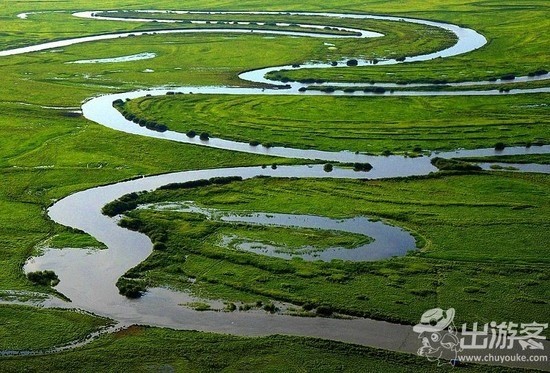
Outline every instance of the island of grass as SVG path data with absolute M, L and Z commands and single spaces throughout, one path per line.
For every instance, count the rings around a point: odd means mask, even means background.
M 548 135 L 547 94 L 540 94 L 520 96 L 474 97 L 379 97 L 259 96 L 196 95 L 145 97 L 121 103 L 117 106 L 122 112 L 146 123 L 153 120 L 171 130 L 184 133 L 207 133 L 214 137 L 249 143 L 254 140 L 260 143 L 297 148 L 337 151 L 347 150 L 368 153 L 380 154 L 390 149 L 394 152 L 412 152 L 416 149 L 441 150 L 489 148 L 500 142 L 522 146 L 535 143 L 549 143 Z
M 549 307 L 544 295 L 549 283 L 547 254 L 540 250 L 542 243 L 550 241 L 547 218 L 548 202 L 544 196 L 549 180 L 548 175 L 480 172 L 467 174 L 462 173 L 381 181 L 323 180 L 259 178 L 227 184 L 180 189 L 166 189 L 136 196 L 136 204 L 165 202 L 194 201 L 202 206 L 235 212 L 267 211 L 278 213 L 322 214 L 335 218 L 365 215 L 386 219 L 413 232 L 421 250 L 403 257 L 371 262 L 311 262 L 273 258 L 256 253 L 229 250 L 219 245 L 219 234 L 240 234 L 244 226 L 230 226 L 182 212 L 141 209 L 128 211 L 123 224 L 163 242 L 163 249 L 154 251 L 146 261 L 129 271 L 127 277 L 131 282 L 146 278 L 150 286 L 168 286 L 212 299 L 222 299 L 229 302 L 282 301 L 311 308 L 326 307 L 332 312 L 409 323 L 414 323 L 422 312 L 430 307 L 455 307 L 461 320 L 518 317 L 517 307 L 521 307 L 526 319 L 534 318 Z M 511 301 L 503 304 L 501 300 L 504 294 Z

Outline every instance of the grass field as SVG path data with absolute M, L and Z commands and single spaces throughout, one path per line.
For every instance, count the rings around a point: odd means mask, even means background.
M 378 154 L 386 150 L 397 152 L 411 152 L 416 148 L 427 150 L 450 150 L 460 148 L 492 147 L 499 141 L 509 145 L 522 145 L 538 141 L 546 144 L 549 140 L 548 94 L 537 95 L 486 97 L 368 97 L 329 97 L 279 96 L 275 97 L 255 96 L 232 96 L 198 95 L 155 97 L 146 97 L 125 103 L 123 109 L 139 118 L 153 120 L 166 125 L 170 129 L 184 133 L 193 130 L 197 133 L 206 132 L 215 137 L 226 138 L 244 142 L 256 141 L 266 144 L 337 151 L 348 150 Z
M 485 174 L 367 182 L 264 179 L 187 191 L 185 197 L 210 207 L 269 212 L 288 212 L 340 217 L 363 215 L 382 218 L 415 232 L 421 250 L 405 257 L 370 263 L 309 263 L 268 258 L 217 248 L 214 229 L 294 246 L 309 240 L 351 242 L 353 237 L 299 231 L 237 229 L 187 216 L 145 212 L 135 215 L 151 226 L 168 227 L 168 251 L 155 253 L 147 262 L 133 270 L 151 283 L 182 287 L 181 277 L 197 277 L 195 290 L 203 296 L 245 302 L 271 299 L 330 306 L 334 311 L 412 323 L 429 307 L 455 307 L 462 320 L 483 322 L 497 318 L 519 321 L 522 314 L 529 322 L 549 313 L 548 254 L 540 249 L 548 246 L 548 177 L 543 175 Z M 385 38 L 366 40 L 337 40 L 331 51 L 319 40 L 307 38 L 206 35 L 158 35 L 77 45 L 57 50 L 0 58 L 3 86 L 0 95 L 0 294 L 13 290 L 54 294 L 51 289 L 31 284 L 22 273 L 22 264 L 44 244 L 59 247 L 104 247 L 89 236 L 54 224 L 44 214 L 51 202 L 80 190 L 141 175 L 196 169 L 273 163 L 275 159 L 130 136 L 103 128 L 74 113 L 85 99 L 102 94 L 159 86 L 241 84 L 236 74 L 250 68 L 361 56 L 380 58 L 425 53 L 450 44 L 450 35 L 418 26 L 368 21 L 340 21 L 337 25 L 368 28 L 385 33 Z M 310 148 L 367 152 L 426 150 L 518 144 L 534 141 L 548 142 L 548 94 L 476 98 L 194 97 L 133 100 L 132 110 L 165 122 L 176 131 L 207 131 L 218 137 Z M 548 5 L 541 0 L 502 3 L 497 0 L 428 2 L 408 0 L 398 2 L 345 0 L 324 2 L 279 0 L 269 3 L 260 0 L 230 1 L 105 1 L 0 1 L 0 50 L 83 35 L 174 27 L 165 25 L 75 19 L 69 11 L 110 9 L 193 9 L 368 12 L 446 21 L 474 28 L 487 37 L 488 46 L 463 56 L 405 65 L 287 73 L 292 79 L 317 78 L 346 81 L 411 81 L 484 79 L 505 74 L 525 75 L 537 69 L 549 70 L 548 61 Z M 139 327 L 104 337 L 86 347 L 71 352 L 37 357 L 0 357 L 1 371 L 111 371 L 130 370 L 225 371 L 247 370 L 294 371 L 438 371 L 437 367 L 424 359 L 338 343 L 290 337 L 247 338 Z M 0 308 L 0 350 L 49 348 L 80 338 L 109 321 L 77 312 L 4 304 Z M 66 64 L 75 60 L 123 56 L 146 52 L 157 53 L 155 59 L 112 64 Z M 180 246 L 187 242 L 191 260 L 183 261 Z M 15 16 L 24 11 L 45 11 L 22 20 Z M 203 265 L 210 266 L 223 255 L 223 263 L 204 274 Z M 36 298 L 30 293 L 22 293 L 21 300 Z M 537 156 L 536 161 L 547 163 L 547 156 Z M 158 195 L 159 200 L 183 197 Z M 296 162 L 277 158 L 277 164 Z M 467 370 L 490 370 L 473 366 Z
M 34 307 L 0 305 L 0 319 L 2 323 L 0 330 L 0 350 L 38 350 L 58 346 L 85 338 L 90 333 L 99 328 L 110 324 L 109 320 L 78 312 L 71 312 L 55 309 L 38 309 Z
M 129 277 L 142 279 L 154 286 L 165 285 L 189 290 L 197 295 L 230 302 L 285 301 L 300 305 L 324 305 L 343 313 L 414 323 L 423 310 L 432 307 L 455 307 L 461 318 L 482 320 L 514 318 L 521 308 L 526 321 L 548 310 L 548 255 L 540 248 L 549 245 L 547 216 L 549 207 L 545 192 L 549 181 L 546 175 L 496 174 L 476 174 L 366 182 L 358 181 L 258 179 L 221 186 L 157 192 L 140 196 L 138 200 L 146 203 L 170 201 L 194 201 L 205 207 L 244 213 L 260 212 L 322 215 L 338 219 L 362 216 L 385 219 L 414 233 L 420 250 L 401 258 L 369 263 L 321 262 L 290 261 L 228 249 L 220 245 L 218 236 L 230 233 L 240 238 L 256 237 L 262 228 L 217 222 L 196 214 L 168 211 L 136 210 L 129 213 L 130 219 L 125 225 L 140 229 L 152 237 L 167 233 L 166 250 L 154 251 L 150 258 L 130 272 Z M 271 239 L 283 245 L 290 238 L 270 232 Z M 295 233 L 315 246 L 317 241 L 298 229 Z M 513 301 L 503 306 L 500 299 L 504 295 Z M 197 280 L 191 284 L 186 278 Z
M 2 369 L 6 372 L 20 371 L 22 366 L 31 371 L 38 371 L 46 367 L 51 371 L 87 372 L 92 371 L 149 371 L 210 372 L 264 371 L 277 372 L 299 371 L 316 372 L 338 371 L 353 372 L 376 372 L 382 370 L 389 372 L 410 372 L 414 371 L 433 372 L 450 371 L 454 369 L 450 366 L 439 367 L 423 358 L 380 350 L 328 341 L 278 336 L 255 338 L 248 338 L 193 332 L 180 332 L 171 330 L 140 327 L 133 327 L 127 330 L 104 337 L 87 347 L 72 352 L 47 356 L 24 358 L 2 358 Z M 505 372 L 512 371 L 505 368 L 467 366 L 460 370 L 475 372 Z

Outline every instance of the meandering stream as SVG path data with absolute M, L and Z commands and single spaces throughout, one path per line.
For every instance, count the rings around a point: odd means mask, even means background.
M 108 249 L 92 251 L 74 249 L 48 250 L 41 256 L 29 259 L 24 271 L 48 269 L 54 270 L 61 280 L 56 289 L 71 299 L 71 304 L 53 298 L 44 305 L 82 309 L 112 318 L 123 324 L 142 324 L 192 330 L 199 330 L 242 335 L 266 335 L 277 333 L 325 338 L 361 344 L 399 351 L 416 352 L 420 342 L 410 326 L 366 319 L 303 318 L 263 313 L 229 312 L 199 312 L 180 306 L 188 296 L 168 289 L 152 288 L 140 299 L 128 299 L 119 295 L 115 283 L 125 272 L 146 259 L 152 251 L 152 243 L 146 235 L 119 227 L 116 220 L 100 214 L 103 205 L 128 193 L 154 189 L 166 184 L 215 177 L 240 176 L 245 179 L 257 176 L 328 178 L 382 178 L 424 175 L 437 170 L 429 163 L 433 157 L 455 157 L 550 153 L 550 146 L 516 147 L 497 151 L 493 149 L 459 150 L 415 158 L 394 155 L 386 157 L 344 152 L 332 152 L 279 147 L 267 148 L 221 139 L 204 141 L 171 131 L 160 133 L 140 127 L 126 120 L 112 105 L 113 100 L 140 97 L 147 95 L 164 95 L 168 92 L 241 95 L 252 94 L 276 95 L 285 94 L 325 94 L 317 91 L 300 92 L 301 84 L 293 82 L 285 89 L 227 87 L 166 87 L 93 97 L 82 105 L 83 114 L 88 119 L 104 126 L 127 133 L 184 143 L 273 156 L 340 162 L 370 162 L 374 168 L 368 173 L 336 168 L 330 173 L 324 172 L 322 165 L 304 166 L 281 166 L 276 169 L 256 167 L 244 167 L 189 171 L 146 177 L 82 191 L 59 200 L 48 209 L 48 216 L 57 223 L 83 230 L 107 245 Z M 455 45 L 444 50 L 424 55 L 408 57 L 404 62 L 385 60 L 379 64 L 407 63 L 457 55 L 481 48 L 487 40 L 474 30 L 444 23 L 408 18 L 350 14 L 292 12 L 289 14 L 323 17 L 373 19 L 410 22 L 443 28 L 454 33 L 459 40 Z M 132 32 L 76 38 L 0 52 L 0 57 L 43 50 L 87 42 L 94 42 L 122 37 L 145 35 L 152 32 Z M 445 91 L 409 91 L 395 91 L 393 95 L 471 95 L 500 94 L 497 90 Z M 290 65 L 260 69 L 240 74 L 241 79 L 256 83 L 275 83 L 264 78 L 264 73 L 285 69 L 296 69 Z M 215 30 L 186 29 L 182 30 L 158 30 L 153 33 L 225 32 L 250 32 L 250 30 L 220 29 Z M 328 35 L 305 32 L 257 30 L 253 32 L 295 36 L 324 37 Z M 96 18 L 100 21 L 114 21 L 108 17 L 101 17 L 92 11 L 74 14 L 79 17 Z M 550 92 L 549 88 L 510 90 L 514 94 Z M 536 172 L 550 172 L 549 166 L 519 166 L 520 167 L 537 167 Z M 360 30 L 363 34 L 354 37 L 381 37 L 381 35 Z M 332 67 L 327 65 L 311 63 L 298 68 Z M 245 12 L 249 14 L 284 14 L 279 12 Z M 405 246 L 414 250 L 414 240 L 406 242 Z M 237 14 L 242 12 L 215 12 L 215 14 Z M 117 21 L 146 21 L 117 18 Z M 465 82 L 458 85 L 479 84 L 479 82 Z M 358 61 L 365 66 L 370 61 Z M 534 79 L 548 79 L 547 75 Z

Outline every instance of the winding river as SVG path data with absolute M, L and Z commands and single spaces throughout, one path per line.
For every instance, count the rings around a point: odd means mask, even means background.
M 43 256 L 31 258 L 25 266 L 25 271 L 48 269 L 54 270 L 61 280 L 56 289 L 71 299 L 70 304 L 54 298 L 45 301 L 43 305 L 71 308 L 79 308 L 114 319 L 123 325 L 140 324 L 184 329 L 257 336 L 277 333 L 325 338 L 405 352 L 416 352 L 420 346 L 417 336 L 410 326 L 367 319 L 302 318 L 285 315 L 273 315 L 261 312 L 198 312 L 178 305 L 189 300 L 188 295 L 161 288 L 151 288 L 141 299 L 128 299 L 119 295 L 115 283 L 125 272 L 146 259 L 152 251 L 152 243 L 146 235 L 118 227 L 117 220 L 100 214 L 102 206 L 127 193 L 155 189 L 165 184 L 228 176 L 240 176 L 246 179 L 258 176 L 328 178 L 367 178 L 371 179 L 423 175 L 436 171 L 430 162 L 433 157 L 456 157 L 550 153 L 550 146 L 516 147 L 497 151 L 493 149 L 459 150 L 415 158 L 394 155 L 385 157 L 345 152 L 332 152 L 279 147 L 267 148 L 221 139 L 204 141 L 171 131 L 155 132 L 128 122 L 112 105 L 113 100 L 179 92 L 183 94 L 279 95 L 284 94 L 325 94 L 317 91 L 299 92 L 303 84 L 291 83 L 283 88 L 201 87 L 165 87 L 106 95 L 92 98 L 82 105 L 83 115 L 90 120 L 107 127 L 128 133 L 184 143 L 258 154 L 335 162 L 370 162 L 374 168 L 368 173 L 338 168 L 327 174 L 321 165 L 297 166 L 281 166 L 276 169 L 256 167 L 242 167 L 189 171 L 145 177 L 81 191 L 58 201 L 49 208 L 48 215 L 54 222 L 83 230 L 107 245 L 108 249 L 92 251 L 78 249 L 46 250 Z M 384 60 L 380 64 L 406 63 L 454 56 L 481 48 L 486 42 L 485 38 L 473 30 L 449 24 L 408 18 L 351 14 L 291 12 L 292 15 L 401 21 L 439 27 L 454 33 L 459 38 L 455 45 L 444 50 L 424 55 L 409 57 L 403 62 Z M 0 52 L 0 57 L 55 48 L 81 43 L 150 34 L 150 31 L 91 36 L 48 43 Z M 259 69 L 239 74 L 242 80 L 257 83 L 275 83 L 264 78 L 265 73 L 284 69 L 333 67 L 328 65 L 311 63 L 300 67 L 282 66 Z M 492 90 L 435 91 L 394 91 L 392 95 L 493 95 L 502 93 Z M 153 22 L 151 18 L 141 19 L 112 18 L 102 16 L 96 11 L 76 13 L 77 17 L 95 18 L 99 21 L 115 21 Z M 158 31 L 153 33 L 228 32 L 250 32 L 250 29 L 175 29 Z M 254 33 L 314 37 L 327 37 L 327 35 L 313 32 L 254 30 Z M 550 172 L 549 166 L 516 165 L 524 171 Z M 550 88 L 511 90 L 509 94 L 525 94 L 539 92 L 550 92 Z M 399 254 L 414 248 L 414 242 L 405 238 Z M 383 37 L 379 34 L 360 30 L 360 36 L 337 36 L 342 37 Z M 191 12 L 195 14 L 239 14 L 245 12 Z M 247 12 L 244 14 L 273 15 L 284 14 L 279 12 Z M 478 82 L 457 83 L 462 86 L 484 84 Z M 549 79 L 548 74 L 532 79 Z M 359 61 L 359 65 L 368 65 L 370 61 Z M 337 90 L 334 95 L 349 95 Z M 396 254 L 390 250 L 384 257 Z M 315 222 L 306 226 L 317 227 Z

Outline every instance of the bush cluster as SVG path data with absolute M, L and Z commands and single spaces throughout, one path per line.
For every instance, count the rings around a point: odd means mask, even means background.
M 141 118 L 137 117 L 135 114 L 127 112 L 124 108 L 125 103 L 122 99 L 118 99 L 112 102 L 112 106 L 118 109 L 124 117 L 127 120 L 137 124 L 142 127 L 146 127 L 147 129 L 159 132 L 164 132 L 168 130 L 168 128 L 166 125 L 157 123 L 156 121 L 148 120 Z
M 139 205 L 137 200 L 139 196 L 137 193 L 130 193 L 123 196 L 118 199 L 107 204 L 102 208 L 102 214 L 112 217 L 134 209 Z
M 55 286 L 59 283 L 59 279 L 55 272 L 50 270 L 46 270 L 42 271 L 29 272 L 26 277 L 32 282 L 38 285 L 49 286 Z
M 243 178 L 239 176 L 230 176 L 228 177 L 216 177 L 209 179 L 201 179 L 180 183 L 173 183 L 169 184 L 159 187 L 159 190 L 189 189 L 192 188 L 211 185 L 223 185 L 228 184 L 232 182 L 239 181 L 243 181 Z
M 462 161 L 454 159 L 447 159 L 436 157 L 431 160 L 431 163 L 441 171 L 480 171 L 481 167 L 477 165 Z
M 128 298 L 137 298 L 141 297 L 146 290 L 145 283 L 131 279 L 121 278 L 117 281 L 116 285 L 119 290 L 120 294 L 125 296 Z

